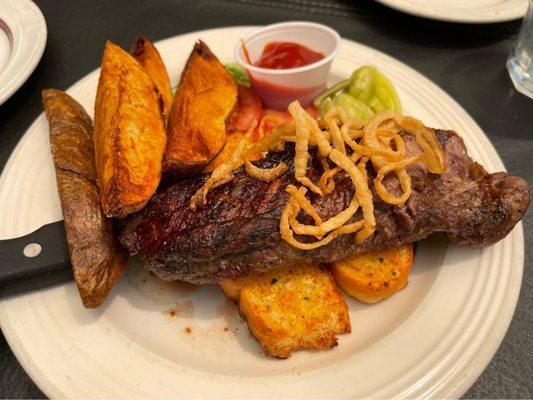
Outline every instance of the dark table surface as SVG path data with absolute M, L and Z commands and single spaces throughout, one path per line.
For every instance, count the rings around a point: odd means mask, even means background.
M 41 113 L 40 90 L 51 87 L 65 89 L 98 66 L 105 41 L 109 39 L 127 48 L 140 33 L 155 40 L 202 29 L 235 25 L 265 24 L 287 20 L 307 20 L 321 22 L 332 26 L 343 36 L 386 52 L 411 66 L 441 86 L 469 112 L 489 137 L 511 173 L 533 181 L 533 101 L 515 91 L 504 67 L 506 58 L 516 38 L 521 21 L 486 25 L 463 25 L 424 20 L 390 10 L 370 0 L 346 1 L 324 0 L 241 0 L 227 1 L 209 0 L 181 1 L 161 0 L 141 1 L 137 0 L 107 1 L 36 0 L 47 21 L 48 37 L 45 53 L 35 72 L 18 92 L 0 107 L 0 166 L 2 170 L 14 147 L 32 122 Z M 533 394 L 532 322 L 533 248 L 527 245 L 533 241 L 533 213 L 530 209 L 524 220 L 526 250 L 524 273 L 520 297 L 511 325 L 497 353 L 485 371 L 466 394 L 466 398 L 531 398 Z M 35 398 L 44 396 L 22 369 L 2 335 L 0 339 L 0 398 Z

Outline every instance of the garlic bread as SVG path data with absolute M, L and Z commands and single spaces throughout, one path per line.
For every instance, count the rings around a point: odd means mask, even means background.
M 413 260 L 414 253 L 413 244 L 406 244 L 384 250 L 374 251 L 350 256 L 332 264 L 331 272 L 336 282 L 346 293 L 362 302 L 373 303 L 383 300 L 405 287 L 408 281 L 408 277 Z
M 245 277 L 222 282 L 221 286 L 226 294 L 231 298 L 238 301 L 241 314 L 247 321 L 250 330 L 268 355 L 287 359 L 293 351 L 304 349 L 323 349 L 332 348 L 337 345 L 337 334 L 351 332 L 351 327 L 347 306 L 328 271 L 317 265 L 302 265 L 261 274 L 255 273 Z

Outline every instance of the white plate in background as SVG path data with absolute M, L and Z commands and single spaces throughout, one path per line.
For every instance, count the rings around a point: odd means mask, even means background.
M 47 32 L 45 20 L 39 8 L 30 0 L 0 0 L 0 105 L 4 103 L 7 99 L 21 87 L 35 69 L 42 56 L 46 44 Z
M 400 11 L 420 17 L 451 22 L 470 23 L 491 23 L 509 21 L 521 18 L 526 14 L 528 4 L 528 0 L 376 0 L 378 2 Z
M 253 397 L 349 398 L 436 397 L 460 397 L 482 372 L 497 349 L 509 325 L 519 293 L 523 266 L 523 226 L 519 224 L 504 240 L 487 249 L 473 249 L 449 245 L 441 238 L 435 237 L 419 244 L 408 287 L 389 299 L 374 305 L 361 304 L 347 297 L 353 333 L 339 336 L 339 345 L 333 350 L 296 352 L 289 360 L 267 359 L 239 316 L 236 306 L 226 298 L 216 286 L 206 285 L 196 289 L 189 285 L 162 282 L 152 277 L 134 260 L 103 306 L 95 310 L 83 309 L 74 282 L 1 300 L 0 305 L 0 324 L 8 342 L 21 364 L 44 393 L 52 398 Z M 472 157 L 492 172 L 504 170 L 504 166 L 490 142 L 470 116 L 448 95 L 422 75 L 387 55 L 352 41 L 343 40 L 341 50 L 332 67 L 331 84 L 349 75 L 361 64 L 375 64 L 390 78 L 398 90 L 405 112 L 417 117 L 430 126 L 455 130 L 462 135 Z M 42 114 L 28 130 L 12 154 L 0 179 L 0 240 L 26 234 L 47 223 L 62 219 L 48 139 L 48 124 Z M 234 27 L 197 32 L 170 38 L 156 43 L 175 85 L 195 40 L 202 38 L 223 62 L 232 62 L 234 43 L 258 27 Z M 92 114 L 99 70 L 78 81 L 68 92 Z

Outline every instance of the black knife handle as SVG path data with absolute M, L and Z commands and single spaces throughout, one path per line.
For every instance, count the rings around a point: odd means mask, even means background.
M 66 239 L 66 235 L 63 220 L 43 226 L 30 234 L 14 239 L 0 240 L 0 296 L 15 294 L 41 288 L 73 279 L 69 258 L 69 252 Z

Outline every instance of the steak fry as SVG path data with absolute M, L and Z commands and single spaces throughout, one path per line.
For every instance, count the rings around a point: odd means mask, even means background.
M 95 103 L 94 135 L 96 167 L 103 211 L 108 216 L 122 217 L 128 214 L 142 209 L 157 189 L 161 176 L 161 166 L 166 140 L 163 117 L 163 103 L 154 82 L 143 68 L 130 54 L 111 42 L 107 42 L 104 52 Z
M 164 171 L 170 175 L 176 177 L 191 176 L 201 172 L 217 155 L 223 148 L 226 142 L 226 134 L 225 121 L 235 106 L 237 99 L 237 87 L 233 79 L 224 66 L 211 51 L 205 43 L 198 41 L 195 45 L 187 61 L 178 86 L 169 117 L 167 131 L 168 138 L 163 165 Z
M 523 216 L 529 204 L 529 194 L 526 180 L 503 173 L 488 174 L 468 156 L 463 140 L 453 131 L 436 130 L 436 134 L 445 154 L 446 171 L 443 175 L 430 174 L 422 162 L 406 167 L 412 181 L 412 194 L 405 204 L 398 206 L 383 203 L 374 192 L 376 231 L 360 245 L 355 243 L 353 235 L 340 236 L 327 245 L 310 251 L 296 249 L 281 239 L 279 231 L 280 215 L 288 199 L 285 189 L 288 184 L 295 184 L 294 173 L 293 148 L 280 153 L 272 153 L 257 164 L 264 168 L 275 167 L 281 160 L 289 165 L 289 170 L 278 179 L 270 182 L 262 182 L 249 177 L 242 168 L 234 172 L 234 180 L 208 193 L 206 206 L 195 211 L 190 210 L 188 206 L 191 197 L 207 178 L 199 177 L 181 181 L 153 198 L 142 212 L 129 218 L 120 235 L 120 242 L 133 254 L 138 254 L 145 260 L 147 268 L 161 278 L 167 280 L 184 280 L 193 283 L 209 283 L 247 274 L 252 271 L 260 272 L 310 261 L 317 262 L 333 262 L 349 255 L 419 241 L 434 232 L 444 232 L 452 242 L 473 247 L 484 247 L 503 239 Z M 311 202 L 324 221 L 347 207 L 352 197 L 354 188 L 347 174 L 337 174 L 334 192 L 323 197 L 312 195 Z M 419 155 L 421 151 L 413 135 L 403 135 L 407 156 Z M 382 181 L 389 193 L 396 195 L 402 193 L 397 178 L 392 173 Z M 306 174 L 316 182 L 322 171 L 316 157 L 312 157 Z M 369 179 L 373 178 L 374 171 L 368 166 Z M 354 220 L 361 220 L 360 211 L 354 215 Z
M 131 52 L 133 56 L 139 63 L 154 82 L 161 96 L 164 106 L 164 111 L 165 121 L 168 121 L 173 100 L 169 76 L 165 66 L 158 51 L 150 40 L 141 36 L 137 40 L 132 47 Z
M 49 137 L 55 166 L 57 183 L 65 225 L 73 273 L 83 304 L 87 308 L 97 307 L 105 300 L 112 286 L 116 283 L 123 271 L 127 260 L 127 254 L 115 239 L 111 220 L 107 219 L 103 213 L 100 204 L 100 197 L 96 183 L 96 174 L 92 133 L 92 121 L 83 108 L 66 93 L 53 89 L 43 90 L 42 97 L 50 129 Z

